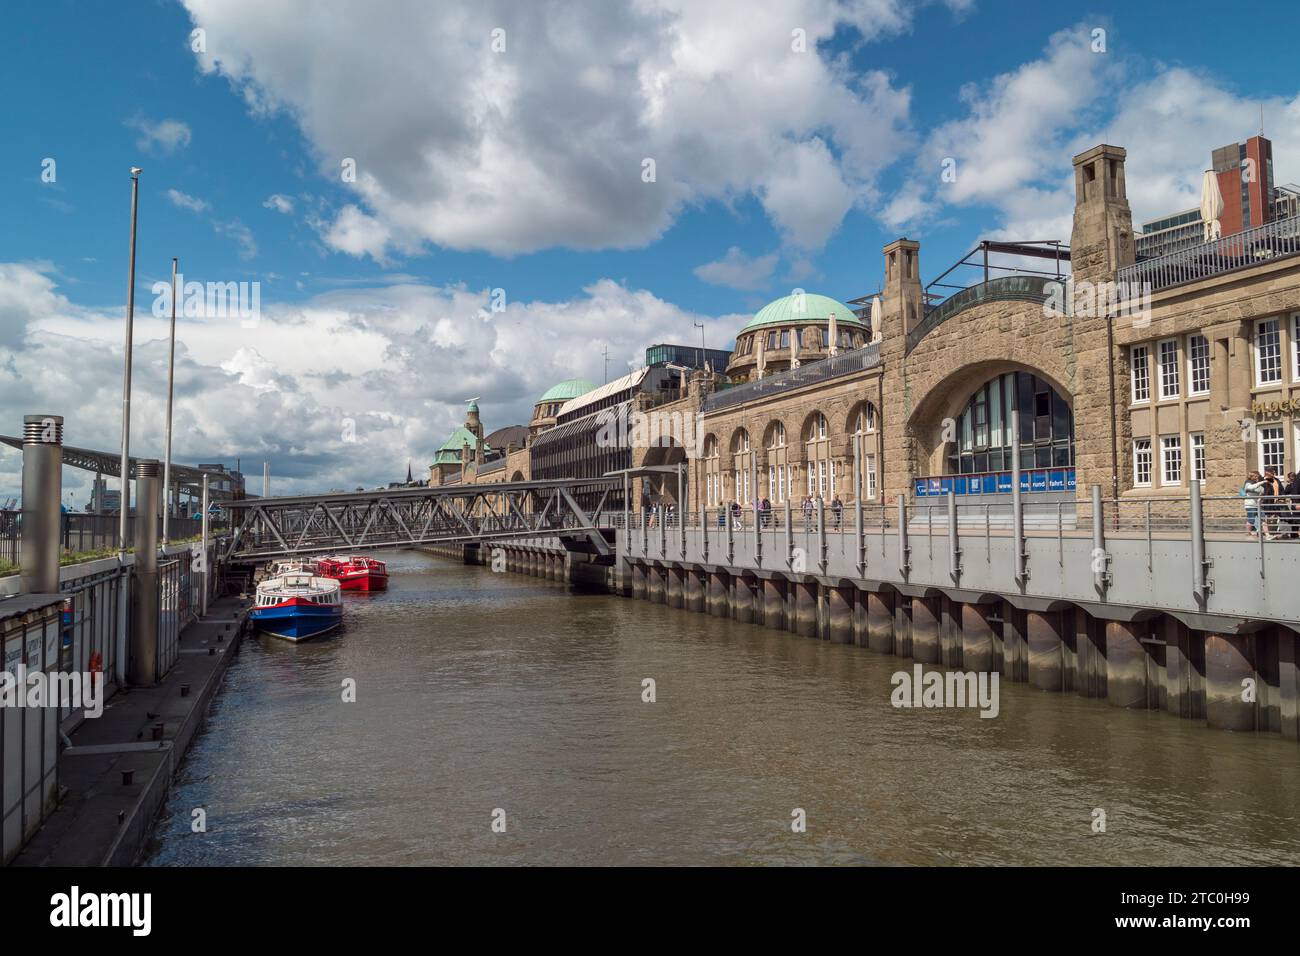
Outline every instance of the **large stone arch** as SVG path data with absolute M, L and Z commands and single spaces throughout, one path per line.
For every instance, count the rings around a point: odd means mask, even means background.
M 1051 386 L 1074 411 L 1076 397 L 1058 376 L 1038 365 L 1005 359 L 986 359 L 970 361 L 952 370 L 940 383 L 922 395 L 913 395 L 918 399 L 907 422 L 907 433 L 914 444 L 913 477 L 925 474 L 940 474 L 944 472 L 944 451 L 951 429 L 946 428 L 946 423 L 955 421 L 980 386 L 992 379 L 1005 373 L 1018 371 L 1033 374 Z

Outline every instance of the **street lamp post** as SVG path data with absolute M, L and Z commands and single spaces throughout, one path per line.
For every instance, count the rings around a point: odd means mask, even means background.
M 694 327 L 699 328 L 701 333 L 701 348 L 698 363 L 698 367 L 703 370 L 704 366 L 705 340 L 705 327 L 704 323 L 698 322 L 693 322 Z
M 163 505 L 162 528 L 162 543 L 165 547 L 169 542 L 169 519 L 171 507 L 171 493 L 172 487 L 170 478 L 172 439 L 174 365 L 176 330 L 176 285 L 178 260 L 175 256 L 172 261 L 170 339 L 166 412 L 164 471 L 162 487 Z
M 128 518 L 130 498 L 130 462 L 129 455 L 130 409 L 135 281 L 136 242 L 139 174 L 143 171 L 138 167 L 131 167 L 132 181 L 131 216 L 128 287 L 125 339 L 121 439 L 121 482 L 119 536 L 119 556 L 124 558 L 127 550 Z

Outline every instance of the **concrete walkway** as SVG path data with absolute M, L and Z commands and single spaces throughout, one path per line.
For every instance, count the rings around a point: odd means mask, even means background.
M 158 686 L 131 689 L 113 696 L 99 719 L 87 719 L 72 735 L 72 746 L 62 750 L 59 760 L 60 805 L 11 865 L 16 866 L 128 866 L 138 862 L 153 823 L 165 799 L 171 779 L 204 718 L 208 706 L 247 626 L 250 601 L 228 596 L 211 603 L 207 617 L 182 631 L 178 662 Z

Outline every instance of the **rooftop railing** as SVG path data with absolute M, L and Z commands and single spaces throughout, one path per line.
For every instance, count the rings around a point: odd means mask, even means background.
M 703 402 L 703 411 L 708 412 L 730 407 L 757 399 L 872 368 L 880 364 L 879 343 L 872 343 L 861 348 L 840 353 L 835 356 L 802 365 L 797 368 L 775 373 L 758 380 L 731 387 L 707 396 Z
M 1261 264 L 1277 259 L 1300 254 L 1300 216 L 1271 222 L 1231 235 L 1122 267 L 1117 276 L 1119 283 L 1141 283 L 1152 291 L 1200 280 Z

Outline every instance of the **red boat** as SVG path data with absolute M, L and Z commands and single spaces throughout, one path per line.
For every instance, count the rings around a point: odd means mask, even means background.
M 384 562 L 364 556 L 354 555 L 332 555 L 316 559 L 316 563 L 318 574 L 339 581 L 341 588 L 345 590 L 377 591 L 387 589 L 388 573 Z

